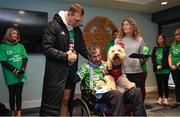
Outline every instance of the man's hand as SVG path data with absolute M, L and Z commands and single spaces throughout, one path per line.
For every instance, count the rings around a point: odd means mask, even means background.
M 74 63 L 77 59 L 77 57 L 76 52 L 75 52 L 71 50 L 70 50 L 67 52 L 68 56 L 68 60 L 70 63 Z

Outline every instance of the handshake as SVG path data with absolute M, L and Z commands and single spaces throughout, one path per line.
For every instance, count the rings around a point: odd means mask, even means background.
M 68 55 L 68 60 L 70 64 L 74 64 L 72 63 L 76 62 L 77 58 L 77 55 L 75 51 L 74 50 L 70 50 L 66 52 Z

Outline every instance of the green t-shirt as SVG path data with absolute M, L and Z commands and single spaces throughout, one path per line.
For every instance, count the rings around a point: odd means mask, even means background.
M 92 89 L 90 90 L 93 90 L 96 86 L 96 82 L 100 80 L 103 80 L 103 73 L 104 67 L 104 63 L 100 66 L 93 65 L 92 63 L 85 63 L 87 64 L 83 64 L 80 68 L 77 73 L 81 79 L 83 82 L 84 80 L 85 85 L 84 85 L 87 90 Z M 93 83 L 92 86 L 93 85 L 91 89 L 91 83 L 91 82 Z
M 143 49 L 143 53 L 146 54 L 150 54 L 150 49 L 146 46 L 144 46 Z M 141 66 L 142 72 L 147 71 L 147 67 L 146 63 L 145 63 L 141 64 Z
M 111 40 L 107 42 L 105 50 L 105 51 L 107 55 L 109 50 L 114 44 L 114 40 Z
M 157 48 L 156 55 L 156 62 L 158 65 L 162 65 L 162 59 L 163 53 L 163 49 L 164 48 L 161 47 Z
M 170 51 L 169 51 L 171 55 L 172 53 L 172 65 L 176 65 L 179 61 L 180 63 L 180 43 L 177 43 L 175 47 L 174 48 L 173 42 L 170 47 Z M 180 66 L 178 66 L 178 69 L 180 69 Z
M 1 44 L 0 45 L 0 61 L 5 61 L 12 65 L 17 69 L 20 70 L 22 65 L 22 60 L 23 58 L 27 58 L 27 54 L 25 49 L 23 45 L 19 43 L 14 44 L 10 43 L 3 43 Z M 2 69 L 4 76 L 6 84 L 7 85 L 15 84 L 21 82 L 25 82 L 27 80 L 27 76 L 26 72 L 25 72 L 23 77 L 21 78 L 15 76 L 15 74 L 4 67 L 2 65 Z
M 156 55 L 156 62 L 158 65 L 162 65 L 163 52 L 163 48 L 162 47 L 158 47 L 160 48 L 157 48 Z M 170 69 L 160 69 L 162 70 L 158 70 L 154 73 L 158 74 L 162 74 L 171 72 L 170 71 Z
M 106 54 L 108 54 L 110 48 L 116 44 L 120 41 L 122 40 L 120 38 L 116 38 L 116 39 L 111 40 L 107 42 L 105 49 Z

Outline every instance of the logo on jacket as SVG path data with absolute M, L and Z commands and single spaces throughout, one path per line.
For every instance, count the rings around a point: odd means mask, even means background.
M 63 31 L 59 34 L 64 35 L 65 35 L 65 32 Z

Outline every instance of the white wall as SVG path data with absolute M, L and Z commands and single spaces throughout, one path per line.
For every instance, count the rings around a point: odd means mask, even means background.
M 85 25 L 88 21 L 96 16 L 105 16 L 112 20 L 115 24 L 119 27 L 123 19 L 127 17 L 131 17 L 135 19 L 137 22 L 143 37 L 145 41 L 149 46 L 151 50 L 155 44 L 155 39 L 158 32 L 158 28 L 157 25 L 151 22 L 151 15 L 149 14 L 133 12 L 120 10 L 111 9 L 94 7 L 92 6 L 84 6 L 85 10 L 85 16 L 83 22 Z M 27 84 L 24 85 L 23 96 L 23 107 L 25 107 L 26 102 L 30 102 L 34 100 L 37 102 L 41 99 L 43 77 L 44 73 L 45 59 L 44 55 L 40 54 L 41 55 L 29 55 L 29 59 L 27 67 L 28 75 L 28 80 Z M 55 13 L 59 11 L 60 10 L 65 10 L 68 6 L 70 4 L 65 3 L 61 3 L 60 0 L 0 0 L 0 7 L 7 8 L 12 8 L 28 10 L 39 11 L 48 12 L 48 20 L 50 21 Z M 8 103 L 8 93 L 7 88 L 5 85 L 1 68 L 0 69 L 0 102 L 7 103 Z M 152 66 L 151 61 L 148 61 L 149 72 L 146 84 L 147 89 L 150 90 L 156 86 L 154 75 L 152 71 Z M 79 64 L 81 64 L 85 61 L 81 56 Z M 79 89 L 79 86 L 77 86 L 77 89 Z M 76 91 L 79 93 L 79 90 Z

